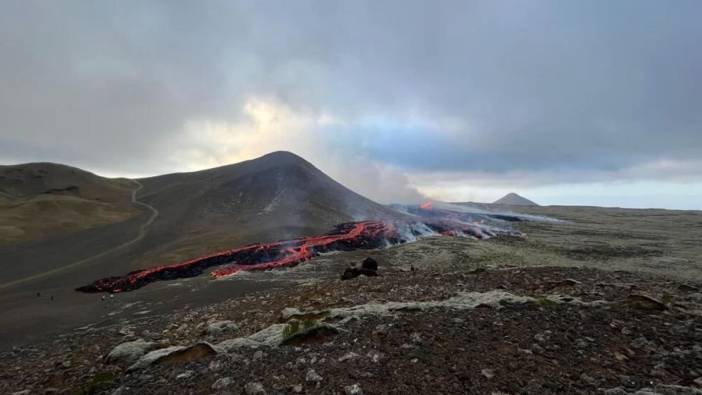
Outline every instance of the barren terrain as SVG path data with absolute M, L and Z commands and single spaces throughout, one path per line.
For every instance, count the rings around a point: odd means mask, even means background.
M 695 393 L 702 385 L 702 269 L 699 261 L 702 232 L 702 213 L 659 210 L 635 210 L 574 207 L 521 208 L 532 214 L 552 216 L 568 222 L 522 222 L 514 224 L 527 238 L 502 237 L 485 241 L 440 237 L 375 251 L 360 251 L 325 255 L 289 269 L 243 275 L 213 282 L 203 277 L 156 284 L 102 301 L 99 295 L 85 295 L 74 303 L 93 303 L 91 323 L 9 348 L 2 355 L 0 391 L 115 393 L 424 393 L 637 393 Z M 370 255 L 379 261 L 379 276 L 339 280 L 342 270 Z M 119 345 L 133 353 L 113 351 Z

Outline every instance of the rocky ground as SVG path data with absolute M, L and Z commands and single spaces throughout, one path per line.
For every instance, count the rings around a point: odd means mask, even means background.
M 16 349 L 1 355 L 2 393 L 164 393 L 509 393 L 595 393 L 624 394 L 649 389 L 662 393 L 692 393 L 702 386 L 702 291 L 699 284 L 674 281 L 653 276 L 591 269 L 546 267 L 456 271 L 452 272 L 385 267 L 381 264 L 379 277 L 362 276 L 349 280 L 326 280 L 300 287 L 250 295 L 203 308 L 162 317 L 139 319 L 106 328 L 86 327 L 47 343 Z M 267 328 L 268 332 L 251 344 L 230 344 Z M 161 356 L 153 362 L 142 357 L 148 352 L 161 349 Z M 290 330 L 294 320 L 312 331 Z M 114 347 L 124 343 L 120 354 Z
M 573 393 L 592 394 L 702 394 L 702 287 L 696 243 L 700 230 L 700 217 L 697 213 L 676 219 L 660 216 L 631 217 L 626 227 L 610 213 L 572 212 L 571 224 L 522 224 L 526 239 L 504 238 L 480 242 L 449 238 L 440 238 L 380 251 L 346 253 L 322 257 L 284 273 L 257 273 L 250 276 L 299 278 L 295 285 L 252 292 L 199 307 L 184 307 L 168 314 L 133 315 L 72 330 L 48 339 L 0 353 L 0 393 L 63 393 L 74 394 L 191 393 L 274 394 L 299 393 L 347 394 L 424 393 L 529 394 Z M 348 263 L 359 263 L 370 254 L 379 261 L 378 276 L 360 276 L 342 281 L 340 277 Z

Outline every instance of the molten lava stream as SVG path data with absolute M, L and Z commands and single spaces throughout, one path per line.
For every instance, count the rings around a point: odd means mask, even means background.
M 242 270 L 263 270 L 292 265 L 312 258 L 320 253 L 331 251 L 376 248 L 385 245 L 386 241 L 398 242 L 399 238 L 393 225 L 378 221 L 364 221 L 338 225 L 334 232 L 327 235 L 302 238 L 272 243 L 260 243 L 216 253 L 179 263 L 159 266 L 152 268 L 131 272 L 123 276 L 103 278 L 76 290 L 83 292 L 110 292 L 114 293 L 134 290 L 155 281 L 198 276 L 211 267 L 234 263 L 233 265 L 211 272 L 216 279 L 237 273 Z
M 322 252 L 344 249 L 338 244 L 350 241 L 354 241 L 359 244 L 355 246 L 351 246 L 351 249 L 364 247 L 368 240 L 386 239 L 390 238 L 397 239 L 394 226 L 383 222 L 369 221 L 363 222 L 353 223 L 353 228 L 347 233 L 304 238 L 298 241 L 301 245 L 285 249 L 287 256 L 273 261 L 261 263 L 237 263 L 224 268 L 213 271 L 211 274 L 214 278 L 221 278 L 235 274 L 240 271 L 265 270 L 292 265 L 304 261 L 308 260 Z

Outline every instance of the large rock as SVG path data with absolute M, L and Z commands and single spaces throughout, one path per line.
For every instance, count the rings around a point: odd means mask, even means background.
M 364 270 L 376 272 L 378 268 L 378 264 L 376 260 L 370 257 L 367 257 L 362 263 L 362 267 L 360 267 Z
M 341 277 L 342 280 L 346 280 L 354 278 L 363 275 L 371 277 L 379 275 L 377 271 L 378 265 L 377 261 L 372 258 L 368 257 L 362 262 L 361 267 L 353 267 L 347 268 L 344 272 Z
M 216 345 L 217 349 L 223 352 L 230 352 L 239 348 L 246 347 L 254 348 L 263 346 L 270 347 L 278 347 L 284 340 L 283 332 L 287 324 L 274 324 L 264 329 L 249 336 L 230 339 L 221 342 Z
M 152 351 L 143 356 L 135 363 L 129 367 L 130 371 L 144 368 L 150 365 L 158 363 L 175 364 L 179 364 L 186 363 L 198 360 L 207 356 L 217 354 L 217 349 L 213 346 L 205 342 L 201 342 L 189 347 L 181 346 L 173 346 Z
M 219 321 L 211 323 L 207 326 L 206 332 L 210 335 L 217 335 L 228 332 L 234 332 L 239 329 L 238 325 L 232 321 L 224 320 L 226 321 Z
M 133 363 L 149 351 L 156 347 L 156 343 L 145 341 L 140 339 L 138 340 L 122 343 L 115 347 L 106 357 L 107 363 L 122 362 Z

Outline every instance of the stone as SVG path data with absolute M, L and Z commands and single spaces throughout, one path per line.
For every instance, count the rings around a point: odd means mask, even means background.
M 193 371 L 191 370 L 186 370 L 186 371 L 176 376 L 176 379 L 179 380 L 187 379 L 193 376 Z
M 368 271 L 377 271 L 378 267 L 378 264 L 376 260 L 370 257 L 366 257 L 362 263 L 362 264 L 361 268 Z
M 297 308 L 287 307 L 281 311 L 281 318 L 283 321 L 287 321 L 292 318 L 296 316 L 300 316 L 303 315 L 303 312 Z
M 266 393 L 265 389 L 261 383 L 255 382 L 250 382 L 245 385 L 244 389 L 246 394 L 249 395 L 265 395 Z
M 263 359 L 264 355 L 263 351 L 259 350 L 253 354 L 252 360 L 255 362 L 259 360 Z
M 324 379 L 313 369 L 311 369 L 307 372 L 305 380 L 308 382 L 317 383 L 321 382 Z
M 209 355 L 218 354 L 213 346 L 207 343 L 203 342 L 189 347 L 179 346 L 172 346 L 152 351 L 143 356 L 128 369 L 130 371 L 141 369 L 153 364 L 159 363 L 178 364 L 190 362 L 197 360 Z
M 227 320 L 222 321 L 217 321 L 209 324 L 206 329 L 206 333 L 210 335 L 217 335 L 230 332 L 234 332 L 238 330 L 239 326 L 235 322 Z
M 485 377 L 489 379 L 493 378 L 495 375 L 495 374 L 494 370 L 490 369 L 482 369 L 481 372 L 481 374 Z
M 359 357 L 359 354 L 353 353 L 355 352 L 350 352 L 346 354 L 345 354 L 338 359 L 339 362 L 343 362 L 347 360 L 353 359 Z
M 145 341 L 141 339 L 138 340 L 122 343 L 118 345 L 107 355 L 106 360 L 108 363 L 121 362 L 133 363 L 149 351 L 155 347 L 155 343 Z
M 614 352 L 614 357 L 619 361 L 624 361 L 628 360 L 628 357 L 625 355 L 619 352 Z
M 377 262 L 372 258 L 368 257 L 362 262 L 361 267 L 351 267 L 346 269 L 343 273 L 341 277 L 342 280 L 346 280 L 354 278 L 362 275 L 371 277 L 378 276 L 377 270 L 378 266 Z
M 225 340 L 216 345 L 217 349 L 227 353 L 243 347 L 249 347 L 254 348 L 263 346 L 270 347 L 277 347 L 281 345 L 285 339 L 283 334 L 287 324 L 274 324 L 249 336 Z
M 232 381 L 233 380 L 229 377 L 222 377 L 217 380 L 212 384 L 211 388 L 214 390 L 221 390 L 231 385 Z
M 344 393 L 347 395 L 363 395 L 364 393 L 360 385 L 361 384 L 356 383 L 351 385 L 344 387 Z

